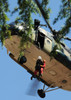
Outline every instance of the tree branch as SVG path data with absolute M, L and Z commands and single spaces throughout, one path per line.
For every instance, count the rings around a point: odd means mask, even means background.
M 71 38 L 67 37 L 64 37 L 64 39 L 66 39 L 70 41 L 71 41 Z
M 46 14 L 38 1 L 39 0 L 35 0 L 36 3 L 38 7 L 39 8 L 42 15 L 46 23 L 51 31 L 53 32 L 53 30 L 49 23 L 48 22 L 45 15 L 46 15 Z

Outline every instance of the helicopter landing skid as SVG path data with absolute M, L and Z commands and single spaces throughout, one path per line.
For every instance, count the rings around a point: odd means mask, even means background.
M 45 83 L 43 86 L 43 89 L 38 89 L 37 94 L 38 92 L 38 95 L 42 98 L 43 98 L 47 95 L 44 93 L 56 90 L 63 87 L 60 87 L 62 86 L 52 89 L 50 89 L 54 86 L 53 85 L 52 83 L 46 90 L 45 87 Z M 48 90 L 49 89 L 51 90 Z

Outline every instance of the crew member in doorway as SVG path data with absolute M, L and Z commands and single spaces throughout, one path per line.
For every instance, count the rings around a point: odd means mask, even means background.
M 44 42 L 45 36 L 42 32 L 41 33 L 39 29 L 40 27 L 38 26 L 46 26 L 41 24 L 40 25 L 40 21 L 36 19 L 34 20 L 34 24 L 35 36 L 35 42 L 36 46 L 40 49 L 43 49 L 44 45 Z
M 40 21 L 36 19 L 34 20 L 34 24 L 35 36 L 35 42 L 37 45 L 38 33 L 38 28 L 40 25 Z

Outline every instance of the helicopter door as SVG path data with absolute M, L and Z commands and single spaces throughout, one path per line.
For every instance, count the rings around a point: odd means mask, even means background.
M 40 48 L 43 49 L 44 48 L 44 44 L 45 36 L 42 32 L 38 31 L 38 40 L 37 40 L 40 45 Z
M 52 40 L 51 39 L 46 37 L 45 39 L 44 48 L 47 52 L 51 52 L 52 50 Z

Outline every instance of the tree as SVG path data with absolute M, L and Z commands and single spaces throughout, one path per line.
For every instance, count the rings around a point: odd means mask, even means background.
M 61 8 L 59 13 L 57 17 L 56 19 L 55 17 L 54 24 L 60 19 L 61 20 L 65 18 L 66 19 L 65 22 L 65 26 L 61 28 L 63 29 L 60 30 L 61 32 L 64 36 L 69 33 L 71 26 L 71 0 L 62 0 Z
M 69 37 L 65 38 L 65 35 L 69 33 L 70 32 L 71 24 L 71 0 L 62 0 L 61 8 L 59 13 L 57 17 L 56 19 L 55 17 L 53 24 L 55 24 L 59 19 L 62 20 L 64 18 L 66 18 L 65 25 L 66 26 L 62 27 L 62 29 L 58 31 L 54 30 L 53 29 L 50 25 L 48 21 L 48 17 L 46 17 L 46 10 L 44 9 L 43 11 L 43 8 L 39 2 L 40 1 L 36 0 L 35 1 L 37 4 L 46 22 L 49 28 L 53 34 L 53 35 L 57 37 L 56 40 L 57 43 L 60 43 L 60 40 L 63 38 L 69 40 L 71 40 L 71 39 L 67 38 Z M 44 0 L 45 2 L 49 0 Z M 48 13 L 47 14 L 48 16 Z
M 18 1 L 17 4 L 18 2 L 18 7 L 16 7 L 12 13 L 15 13 L 17 11 L 19 12 L 19 16 L 16 20 L 16 24 L 20 19 L 21 22 L 25 22 L 28 27 L 29 25 L 29 27 L 25 29 L 27 30 L 22 33 L 24 33 L 26 32 L 27 36 L 26 34 L 27 38 L 31 32 L 33 25 L 33 21 L 32 16 L 33 12 L 34 14 L 38 14 L 42 15 L 44 19 L 47 24 L 49 29 L 50 29 L 54 36 L 57 36 L 57 39 L 55 39 L 57 43 L 60 43 L 60 40 L 63 38 L 69 40 L 71 40 L 71 39 L 67 38 L 69 37 L 64 37 L 70 32 L 71 24 L 71 0 L 61 0 L 61 4 L 60 11 L 54 20 L 53 24 L 55 24 L 58 20 L 59 22 L 59 18 L 61 21 L 64 17 L 65 19 L 65 26 L 63 27 L 58 31 L 54 30 L 51 26 L 49 22 L 50 18 L 49 16 L 50 14 L 50 10 L 52 9 L 48 8 L 49 2 L 49 0 L 40 0 L 42 1 L 38 0 L 16 0 Z M 0 25 L 0 38 L 2 45 L 4 40 L 4 39 L 6 35 L 10 36 L 10 31 L 8 29 L 9 26 L 8 25 L 6 22 L 9 20 L 6 14 L 8 11 L 9 13 L 9 7 L 8 0 L 1 0 L 0 5 L 0 23 L 3 23 L 1 24 Z M 23 37 L 24 34 L 22 36 Z
M 6 13 L 9 12 L 9 7 L 8 9 L 9 3 L 8 5 L 8 0 L 0 0 L 0 38 L 2 45 L 4 44 L 5 36 L 11 37 L 10 36 L 10 31 L 8 29 L 9 25 L 5 22 L 9 21 L 9 18 L 8 18 Z

